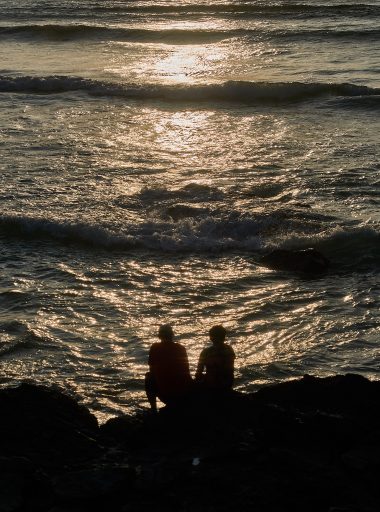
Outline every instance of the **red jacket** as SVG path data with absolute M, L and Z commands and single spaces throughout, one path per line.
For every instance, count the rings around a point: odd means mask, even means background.
M 173 402 L 180 399 L 189 392 L 192 383 L 186 350 L 183 346 L 177 343 L 165 341 L 155 343 L 151 346 L 149 354 L 149 364 L 151 376 L 153 380 L 158 398 L 165 403 Z

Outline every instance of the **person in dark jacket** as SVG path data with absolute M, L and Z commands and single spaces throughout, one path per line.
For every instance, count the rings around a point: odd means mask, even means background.
M 210 329 L 209 334 L 212 345 L 201 351 L 195 377 L 196 382 L 201 384 L 206 389 L 215 392 L 225 392 L 232 389 L 234 377 L 234 368 L 235 354 L 233 348 L 229 345 L 225 343 L 226 333 L 226 329 L 221 325 L 216 325 Z

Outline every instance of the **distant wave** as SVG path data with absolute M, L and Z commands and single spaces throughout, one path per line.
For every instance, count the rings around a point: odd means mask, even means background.
M 380 108 L 380 98 L 379 94 L 374 96 L 368 96 L 350 97 L 336 98 L 329 101 L 329 105 L 332 106 L 352 111 L 354 109 L 366 110 L 370 113 L 377 114 L 378 116 L 378 111 Z
M 121 27 L 90 24 L 29 24 L 25 25 L 18 25 L 0 26 L 0 38 L 12 37 L 25 38 L 37 40 L 68 41 L 78 39 L 93 39 L 142 43 L 182 44 L 198 44 L 213 43 L 232 38 L 244 37 L 256 40 L 263 40 L 276 38 L 292 40 L 316 38 L 324 40 L 334 38 L 361 39 L 378 39 L 380 35 L 380 29 L 342 29 L 338 28 L 328 29 L 301 30 L 261 29 L 210 30 L 206 29 L 163 29 L 159 30 Z
M 294 102 L 300 102 L 325 97 L 340 97 L 377 96 L 380 100 L 380 88 L 373 88 L 346 83 L 257 82 L 237 81 L 199 85 L 148 85 L 122 84 L 99 81 L 72 76 L 48 76 L 44 77 L 24 76 L 2 76 L 0 78 L 0 92 L 7 93 L 24 93 L 53 94 L 80 91 L 96 96 L 107 96 L 138 100 L 152 100 L 199 103 L 206 102 L 232 102 L 244 104 L 259 104 L 263 103 L 279 105 Z
M 363 224 L 339 226 L 328 217 L 312 212 L 275 210 L 267 213 L 231 212 L 211 212 L 206 209 L 194 208 L 177 205 L 176 210 L 166 212 L 170 218 L 125 225 L 120 229 L 115 225 L 107 226 L 83 222 L 70 222 L 23 216 L 0 216 L 0 232 L 3 237 L 15 237 L 20 239 L 57 244 L 71 244 L 81 247 L 102 250 L 128 251 L 139 250 L 162 252 L 210 252 L 231 251 L 256 252 L 276 248 L 300 249 L 308 247 L 316 247 L 333 260 L 348 266 L 356 264 L 380 264 L 380 232 L 378 227 Z
M 245 2 L 233 3 L 176 3 L 141 4 L 125 3 L 121 5 L 103 4 L 93 6 L 91 10 L 95 12 L 112 12 L 165 14 L 176 13 L 191 14 L 212 13 L 219 14 L 250 15 L 256 16 L 261 14 L 266 15 L 274 14 L 283 15 L 287 13 L 292 15 L 299 14 L 315 14 L 323 16 L 336 14 L 345 16 L 352 15 L 380 15 L 380 7 L 377 5 L 361 3 L 357 4 L 351 3 L 334 4 L 330 5 L 316 3 L 313 5 L 301 3 L 284 2 L 271 4 L 262 2 L 258 3 Z
M 212 30 L 166 29 L 158 30 L 148 29 L 128 28 L 88 24 L 33 24 L 29 25 L 24 25 L 4 26 L 0 27 L 0 38 L 10 36 L 48 40 L 63 41 L 75 39 L 102 39 L 118 41 L 149 43 L 184 44 L 200 44 L 216 42 L 229 38 L 241 36 L 246 36 L 250 34 L 250 30 Z
M 272 31 L 268 33 L 268 36 L 299 41 L 300 40 L 317 39 L 321 41 L 333 39 L 364 40 L 373 39 L 377 41 L 380 36 L 380 29 L 345 29 L 335 28 L 333 29 L 311 29 L 288 31 L 290 30 L 284 30 Z

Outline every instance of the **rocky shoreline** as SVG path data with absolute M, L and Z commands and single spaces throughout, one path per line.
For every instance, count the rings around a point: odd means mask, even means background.
M 147 414 L 114 418 L 100 427 L 95 417 L 74 399 L 52 388 L 24 384 L 0 391 L 0 512 L 74 512 L 111 511 L 115 512 L 178 511 L 208 512 L 233 510 L 242 511 L 374 512 L 379 510 L 380 498 L 379 482 L 380 466 L 380 381 L 370 381 L 358 375 L 349 374 L 325 378 L 306 376 L 301 379 L 263 388 L 252 394 L 233 393 L 222 400 L 206 399 L 190 403 L 180 410 L 162 409 L 157 415 Z

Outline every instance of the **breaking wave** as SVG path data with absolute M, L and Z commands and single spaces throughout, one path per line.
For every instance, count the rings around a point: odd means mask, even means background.
M 206 30 L 172 29 L 154 30 L 150 29 L 128 28 L 87 24 L 35 24 L 33 25 L 24 25 L 6 26 L 0 27 L 0 37 L 5 37 L 10 36 L 48 40 L 63 41 L 78 39 L 95 39 L 143 43 L 186 44 L 200 44 L 218 42 L 224 39 L 247 35 L 251 32 L 248 30 Z
M 241 15 L 247 16 L 252 15 L 277 15 L 279 16 L 288 14 L 295 15 L 301 14 L 326 16 L 331 15 L 373 16 L 380 15 L 380 9 L 379 5 L 361 3 L 343 4 L 334 5 L 318 4 L 311 5 L 302 3 L 281 2 L 272 4 L 263 2 L 257 3 L 240 2 L 236 3 L 160 3 L 154 4 L 128 3 L 113 5 L 112 3 L 104 5 L 95 5 L 92 10 L 98 12 L 119 12 L 163 14 L 177 13 L 190 14 L 213 13 Z
M 63 222 L 41 218 L 22 216 L 0 216 L 0 231 L 4 235 L 36 240 L 53 240 L 62 244 L 74 244 L 112 250 L 126 250 L 139 249 L 169 252 L 184 251 L 210 251 L 239 248 L 259 249 L 259 234 L 261 227 L 267 223 L 268 219 L 257 219 L 246 217 L 214 218 L 207 216 L 203 216 L 199 219 L 189 218 L 189 215 L 181 216 L 179 223 L 175 221 L 168 211 L 167 220 L 147 221 L 140 224 L 133 223 L 120 229 L 116 226 L 105 226 L 88 223 Z
M 166 213 L 166 218 L 125 225 L 121 228 L 115 225 L 110 226 L 81 222 L 61 221 L 35 217 L 4 215 L 0 217 L 0 232 L 3 238 L 16 237 L 25 240 L 44 241 L 56 244 L 71 244 L 90 249 L 125 251 L 138 250 L 173 253 L 184 252 L 197 253 L 228 251 L 260 252 L 276 248 L 299 249 L 314 247 L 320 250 L 334 261 L 340 261 L 348 265 L 355 264 L 379 262 L 380 246 L 380 232 L 378 227 L 363 224 L 339 226 L 328 217 L 312 212 L 278 210 L 270 213 L 251 213 L 214 211 L 178 204 Z
M 0 92 L 7 93 L 24 93 L 51 94 L 75 92 L 82 92 L 95 96 L 103 96 L 123 98 L 133 100 L 158 100 L 168 102 L 190 102 L 194 103 L 217 102 L 229 102 L 245 104 L 273 104 L 278 105 L 290 103 L 297 103 L 327 97 L 377 97 L 375 101 L 380 99 L 380 88 L 374 88 L 346 83 L 323 83 L 227 81 L 228 82 L 196 85 L 146 85 L 124 84 L 92 80 L 73 76 L 61 76 L 57 75 L 41 77 L 37 76 L 12 76 L 0 75 Z
M 262 30 L 257 28 L 251 29 L 241 28 L 221 30 L 199 29 L 148 29 L 124 27 L 115 25 L 111 26 L 92 24 L 79 24 L 70 23 L 66 24 L 35 24 L 0 26 L 0 38 L 13 37 L 37 40 L 48 40 L 62 42 L 79 39 L 92 39 L 138 43 L 151 43 L 174 44 L 178 45 L 214 43 L 229 39 L 244 37 L 256 40 L 278 39 L 303 40 L 312 38 L 322 40 L 338 38 L 357 39 L 378 39 L 380 35 L 380 29 L 341 29 L 337 27 L 330 29 L 299 30 L 295 29 L 283 30 L 275 28 Z
M 296 30 L 293 31 L 283 30 L 268 31 L 268 36 L 285 39 L 294 40 L 301 40 L 316 39 L 320 41 L 335 39 L 359 40 L 361 41 L 370 39 L 377 40 L 380 36 L 380 29 L 365 29 L 361 30 L 357 29 L 341 29 L 336 28 L 332 29 Z

